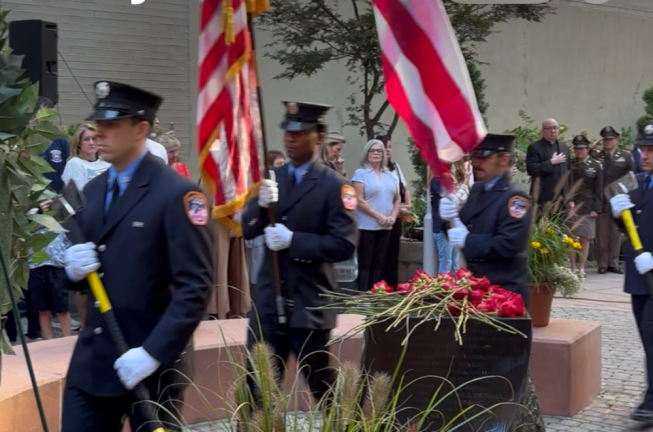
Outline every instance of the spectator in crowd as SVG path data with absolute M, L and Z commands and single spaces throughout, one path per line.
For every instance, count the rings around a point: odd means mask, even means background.
M 265 257 L 265 236 L 262 235 L 250 240 L 245 240 L 247 251 L 247 257 L 249 273 L 250 288 L 251 296 L 253 296 L 256 290 L 258 280 L 258 276 Z M 266 156 L 266 165 L 267 169 L 271 169 L 282 166 L 286 164 L 286 158 L 282 151 L 274 150 L 269 150 Z
M 344 166 L 344 159 L 341 158 L 344 146 L 346 142 L 344 136 L 335 132 L 331 132 L 326 135 L 325 140 L 320 149 L 320 158 L 324 164 L 346 177 L 346 174 Z
M 266 156 L 266 166 L 269 168 L 279 167 L 286 164 L 286 158 L 282 151 L 275 150 L 269 150 Z
M 153 140 L 159 135 L 161 135 L 161 131 L 158 118 L 156 118 L 154 124 L 150 128 L 150 138 L 146 139 L 146 147 L 150 153 L 162 160 L 164 163 L 168 164 L 168 155 L 166 150 L 164 146 Z M 174 131 L 170 131 L 166 134 L 174 136 Z
M 60 233 L 44 249 L 48 259 L 38 262 L 32 254 L 29 258 L 29 272 L 28 291 L 31 297 L 31 307 L 33 312 L 38 314 L 41 331 L 43 339 L 48 340 L 53 338 L 52 323 L 52 313 L 56 314 L 64 337 L 71 335 L 71 318 L 69 309 L 68 294 L 66 287 L 65 263 L 64 258 L 66 249 L 71 246 L 65 233 Z M 40 212 L 47 211 L 51 201 L 43 201 L 40 206 Z M 34 233 L 35 236 L 47 234 L 48 229 L 41 229 Z
M 527 150 L 526 161 L 527 172 L 531 178 L 531 195 L 539 205 L 543 205 L 549 202 L 554 202 L 560 195 L 567 196 L 569 191 L 569 148 L 558 140 L 559 127 L 557 121 L 553 119 L 547 119 L 542 124 L 542 138 L 529 146 Z
M 179 161 L 178 156 L 180 146 L 180 142 L 177 138 L 172 135 L 163 134 L 157 137 L 156 141 L 164 147 L 167 153 L 167 161 L 168 165 L 174 169 L 186 178 L 190 178 L 190 174 L 187 166 L 183 163 Z
M 64 137 L 54 140 L 41 156 L 51 166 L 54 171 L 43 175 L 51 181 L 49 187 L 56 193 L 60 193 L 64 185 L 62 177 L 66 164 L 70 154 L 70 147 L 68 141 Z M 52 101 L 45 97 L 39 97 L 36 108 L 33 113 L 33 121 L 36 121 L 36 115 L 40 109 L 54 109 L 55 107 Z
M 96 140 L 96 130 L 94 126 L 90 124 L 82 124 L 75 132 L 71 140 L 71 154 L 65 168 L 62 179 L 65 184 L 72 180 L 81 192 L 88 182 L 106 170 L 112 165 L 105 161 L 99 156 Z
M 609 199 L 604 199 L 602 211 L 597 218 L 596 225 L 596 237 L 595 241 L 598 270 L 599 275 L 609 272 L 617 274 L 625 273 L 619 264 L 622 239 L 622 233 L 612 219 Z M 612 126 L 606 126 L 600 131 L 602 150 L 595 148 L 590 152 L 590 156 L 601 163 L 604 186 L 608 186 L 629 173 L 635 171 L 635 166 L 632 156 L 628 151 L 619 149 L 619 141 L 620 135 Z
M 94 126 L 90 124 L 82 124 L 75 132 L 70 142 L 71 148 L 71 154 L 62 178 L 65 184 L 72 180 L 81 192 L 88 182 L 108 169 L 112 165 L 100 158 L 96 142 L 96 130 Z M 87 305 L 87 291 L 77 292 L 76 299 L 76 304 L 80 317 L 81 328 L 85 324 Z
M 388 136 L 377 136 L 376 139 L 384 143 L 386 159 L 385 169 L 392 175 L 399 190 L 400 206 L 399 215 L 396 219 L 391 231 L 385 264 L 382 270 L 381 279 L 385 281 L 392 286 L 396 287 L 398 283 L 398 273 L 400 246 L 403 226 L 402 219 L 404 217 L 410 216 L 411 202 L 411 198 L 409 189 L 400 167 L 397 163 L 392 160 L 392 144 Z
M 388 172 L 384 145 L 382 141 L 374 139 L 367 142 L 363 150 L 360 160 L 361 167 L 355 171 L 352 181 L 357 194 L 358 204 L 356 212 L 358 216 L 359 240 L 357 253 L 359 266 L 357 283 L 359 291 L 367 291 L 377 282 L 381 280 L 382 267 L 384 266 L 392 229 L 400 210 L 400 204 L 399 189 L 394 176 Z
M 574 196 L 575 209 L 570 220 L 572 224 L 572 233 L 579 238 L 581 248 L 579 258 L 574 250 L 570 254 L 571 269 L 582 279 L 586 278 L 585 265 L 589 249 L 590 240 L 595 237 L 596 220 L 603 208 L 603 171 L 600 163 L 589 156 L 590 141 L 583 135 L 577 135 L 572 141 L 575 157 L 572 163 L 571 180 L 575 191 Z

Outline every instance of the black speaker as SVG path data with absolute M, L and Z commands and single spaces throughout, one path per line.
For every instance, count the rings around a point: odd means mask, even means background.
M 39 95 L 49 98 L 56 105 L 58 101 L 58 29 L 57 24 L 40 20 L 10 21 L 9 28 L 9 44 L 15 55 L 24 55 L 22 66 L 25 71 L 22 78 L 28 77 L 33 82 L 40 82 Z

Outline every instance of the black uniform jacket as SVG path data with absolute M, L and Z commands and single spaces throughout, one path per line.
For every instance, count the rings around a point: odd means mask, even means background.
M 169 369 L 174 368 L 191 375 L 192 357 L 192 336 L 203 316 L 211 289 L 213 272 L 212 233 L 208 225 L 196 225 L 191 222 L 185 198 L 189 192 L 201 191 L 194 183 L 183 177 L 148 152 L 144 157 L 123 194 L 106 217 L 104 209 L 109 170 L 94 179 L 83 189 L 88 204 L 75 218 L 86 240 L 95 243 L 102 266 L 98 271 L 113 307 L 119 325 L 130 348 L 142 347 L 161 363 L 160 370 L 145 381 L 149 388 L 160 388 L 159 375 L 166 370 L 165 377 L 187 385 L 188 379 Z M 126 392 L 113 367 L 119 355 L 92 296 L 89 295 L 89 310 L 86 324 L 78 339 L 69 368 L 66 382 L 90 394 L 100 396 L 117 396 Z M 73 289 L 88 289 L 87 281 L 72 284 Z
M 635 206 L 631 210 L 635 224 L 637 228 L 644 251 L 653 252 L 653 189 L 646 189 L 645 181 L 646 173 L 641 173 L 636 175 L 639 186 L 637 190 L 630 192 L 631 199 Z M 648 293 L 645 280 L 639 273 L 636 268 L 634 262 L 635 255 L 632 244 L 628 238 L 622 219 L 615 221 L 626 235 L 627 239 L 624 245 L 626 268 L 624 286 L 624 293 L 641 295 Z
M 572 180 L 573 188 L 575 192 L 573 200 L 575 205 L 575 213 L 581 215 L 587 215 L 594 211 L 599 215 L 602 211 L 603 197 L 604 193 L 603 186 L 603 172 L 601 163 L 590 157 L 584 160 L 574 159 L 572 163 Z
M 524 301 L 527 305 L 529 299 L 527 281 L 527 253 L 532 215 L 532 207 L 528 195 L 516 185 L 511 185 L 509 175 L 505 175 L 497 181 L 490 190 L 486 192 L 484 183 L 477 183 L 473 186 L 468 200 L 460 212 L 460 218 L 469 231 L 462 253 L 467 262 L 468 268 L 476 277 L 486 276 L 492 283 L 522 295 Z
M 559 186 L 560 182 L 564 182 L 561 186 L 560 193 L 565 197 L 569 191 L 570 183 L 570 178 L 565 176 L 568 173 L 570 164 L 570 156 L 568 146 L 558 141 L 552 144 L 543 139 L 533 143 L 528 147 L 526 159 L 526 165 L 528 174 L 532 177 L 531 190 L 531 196 L 537 197 L 537 202 L 541 204 L 557 199 L 555 192 Z M 550 160 L 555 152 L 564 154 L 567 158 L 565 162 L 554 166 Z
M 625 150 L 616 149 L 612 155 L 604 150 L 593 150 L 590 155 L 602 164 L 603 170 L 603 181 L 605 188 L 621 178 L 631 171 L 635 172 L 635 165 L 631 153 Z M 603 203 L 602 213 L 611 213 L 611 210 L 609 200 L 605 199 L 604 198 Z
M 336 326 L 337 311 L 317 310 L 307 310 L 307 308 L 319 307 L 328 303 L 320 294 L 336 290 L 337 285 L 333 263 L 349 260 L 354 254 L 358 238 L 356 216 L 353 210 L 347 210 L 343 204 L 342 191 L 347 182 L 343 176 L 316 160 L 300 183 L 292 186 L 288 165 L 275 169 L 279 192 L 279 200 L 275 207 L 277 221 L 293 232 L 292 242 L 289 248 L 278 252 L 282 291 L 282 295 L 292 304 L 287 313 L 288 326 L 294 328 L 331 330 Z M 277 323 L 276 296 L 271 251 L 266 247 L 265 259 L 259 275 L 258 290 L 254 298 L 254 306 L 251 315 L 254 320 L 260 320 L 260 324 L 266 327 Z M 243 215 L 243 231 L 246 239 L 251 239 L 264 234 L 264 228 L 269 225 L 268 210 L 260 207 L 256 199 L 249 203 Z M 259 324 L 255 321 L 250 324 L 255 326 Z

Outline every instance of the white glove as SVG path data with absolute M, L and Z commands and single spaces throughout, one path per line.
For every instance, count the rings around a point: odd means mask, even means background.
M 141 347 L 131 349 L 121 356 L 114 364 L 114 368 L 117 372 L 120 380 L 127 389 L 131 390 L 143 380 L 153 374 L 160 366 L 160 362 L 155 359 Z
M 456 228 L 452 228 L 447 231 L 447 234 L 450 244 L 454 247 L 458 249 L 463 249 L 465 245 L 466 239 L 469 233 L 468 229 L 462 224 Z
M 612 210 L 612 214 L 614 218 L 620 218 L 623 211 L 635 207 L 630 198 L 628 194 L 619 194 L 610 199 L 610 203 Z
M 276 223 L 275 226 L 269 226 L 264 229 L 265 235 L 265 240 L 267 245 L 270 250 L 277 251 L 287 249 L 291 245 L 293 234 L 285 225 Z
M 439 214 L 440 218 L 446 221 L 450 222 L 459 217 L 459 213 L 457 208 L 453 200 L 448 197 L 444 197 L 440 199 L 439 210 Z
M 66 250 L 64 258 L 65 264 L 65 270 L 69 279 L 74 282 L 78 282 L 86 278 L 91 273 L 96 271 L 100 268 L 100 264 L 97 253 L 95 249 L 96 247 L 94 243 L 89 242 L 84 244 L 75 245 Z
M 270 204 L 278 201 L 279 192 L 278 191 L 278 185 L 276 181 L 276 177 L 274 171 L 270 171 L 270 179 L 263 180 L 259 188 L 258 201 L 259 206 L 263 208 L 269 208 Z
M 642 275 L 652 270 L 653 270 L 653 255 L 649 252 L 645 252 L 635 257 L 634 261 L 637 271 Z

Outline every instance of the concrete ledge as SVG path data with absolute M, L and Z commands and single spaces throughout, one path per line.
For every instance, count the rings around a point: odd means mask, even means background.
M 569 320 L 552 320 L 547 327 L 533 329 L 533 339 L 530 368 L 539 400 L 541 412 L 545 415 L 572 417 L 588 405 L 600 393 L 601 383 L 601 324 L 593 321 Z
M 551 415 L 572 416 L 583 408 L 598 394 L 601 382 L 600 323 L 584 321 L 553 320 L 548 327 L 534 330 L 533 350 L 530 365 L 543 414 Z M 189 424 L 225 418 L 227 414 L 225 401 L 230 400 L 234 379 L 228 353 L 241 365 L 245 365 L 246 320 L 203 321 L 194 335 L 196 352 L 195 359 L 195 384 L 187 390 L 184 417 Z M 3 356 L 2 384 L 0 388 L 0 432 L 38 432 L 42 430 L 23 354 L 17 346 L 17 356 Z M 60 411 L 66 374 L 76 337 L 31 343 L 29 347 L 51 432 L 60 432 Z M 363 346 L 362 333 L 331 348 L 334 363 L 349 361 L 359 363 Z M 292 358 L 287 365 L 290 372 L 284 381 L 284 388 L 288 395 L 295 389 L 298 409 L 307 409 L 312 403 L 303 380 L 296 384 L 297 368 Z M 340 315 L 334 336 L 342 335 L 360 323 L 362 317 L 353 315 Z M 130 431 L 127 425 L 123 432 Z

